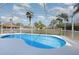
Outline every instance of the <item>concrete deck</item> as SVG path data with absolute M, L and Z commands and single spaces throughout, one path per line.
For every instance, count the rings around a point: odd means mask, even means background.
M 31 46 L 30 46 L 24 42 L 24 41 L 20 39 L 21 40 L 17 39 L 12 39 L 14 40 L 6 39 L 0 39 L 0 55 L 79 55 L 79 48 L 75 47 L 75 45 L 71 47 L 72 46 L 65 46 L 60 48 L 52 49 L 42 49 Z

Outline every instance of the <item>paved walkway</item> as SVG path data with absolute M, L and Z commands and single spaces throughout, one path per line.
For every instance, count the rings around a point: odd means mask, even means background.
M 27 44 L 22 40 L 16 39 L 12 40 L 8 39 L 0 39 L 0 54 L 3 55 L 18 55 L 16 54 L 21 55 L 31 55 L 29 54 L 34 55 L 76 55 L 74 54 L 79 55 L 79 48 L 75 47 L 75 45 L 71 47 L 65 46 L 60 48 L 54 49 L 42 49 L 30 46 Z

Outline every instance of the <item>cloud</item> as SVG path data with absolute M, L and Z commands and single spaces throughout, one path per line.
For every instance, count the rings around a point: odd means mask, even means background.
M 68 8 L 59 7 L 55 7 L 49 10 L 50 13 L 56 15 L 63 13 L 65 13 L 69 15 L 70 17 L 76 9 L 77 8 L 73 8 L 72 4 L 71 6 L 66 7 Z
M 77 8 L 77 6 L 75 9 L 73 5 L 69 6 L 68 6 L 67 10 L 69 11 L 67 11 L 69 15 L 72 15 L 73 13 Z
M 0 20 L 2 23 L 6 23 L 10 21 L 8 20 L 12 17 L 9 17 L 1 16 L 1 20 Z
M 54 16 L 49 16 L 48 19 L 50 20 L 54 20 L 58 17 Z
M 60 7 L 57 7 L 50 9 L 49 12 L 56 15 L 63 13 L 68 13 L 68 9 Z
M 78 8 L 76 7 L 75 9 L 74 6 L 76 3 L 63 3 L 68 6 L 67 10 L 68 8 L 68 13 L 71 14 Z
M 73 7 L 74 6 L 69 6 L 67 9 L 66 7 L 68 15 L 72 15 L 74 10 Z
M 14 24 L 19 23 L 20 23 L 24 25 L 28 25 L 29 23 L 29 21 L 27 19 L 21 18 L 17 16 L 13 16 L 12 23 L 13 21 Z M 11 16 L 1 16 L 0 22 L 3 23 L 10 23 L 10 19 L 12 18 Z
M 48 4 L 44 3 L 40 3 L 37 5 L 40 5 L 43 9 L 44 7 L 45 6 Z
M 38 6 L 39 4 L 42 8 L 44 6 L 43 3 L 39 3 Z
M 76 3 L 63 3 L 68 6 L 72 6 Z
M 13 10 L 19 10 L 24 9 L 31 8 L 31 5 L 27 3 L 28 4 L 24 3 L 19 3 L 21 4 L 16 4 L 13 6 Z
M 13 15 L 17 15 L 23 17 L 25 16 L 26 11 L 28 11 L 31 7 L 31 5 L 29 4 L 22 3 L 18 4 L 14 4 L 13 7 Z
M 30 4 L 28 3 L 21 3 L 17 5 L 23 7 L 31 8 Z
M 21 11 L 13 11 L 13 15 L 16 16 L 14 15 L 22 17 L 26 15 L 24 14 L 27 12 Z
M 13 22 L 16 23 L 20 22 L 21 19 L 19 17 L 15 16 L 13 18 Z
M 37 17 L 37 22 L 39 20 L 43 21 L 50 20 L 48 21 L 58 18 L 55 16 L 48 16 L 46 19 L 45 16 L 40 15 L 38 16 Z
M 45 20 L 45 16 L 39 15 L 38 14 L 37 19 L 36 21 L 40 21 L 44 22 Z
M 27 10 L 25 10 L 31 8 L 30 4 L 14 4 L 13 9 L 13 15 L 16 16 L 17 16 L 24 19 L 25 17 L 26 19 L 26 15 L 25 14 Z
M 4 23 L 10 22 L 10 19 L 13 17 L 7 16 L 9 17 L 5 16 L 1 16 L 1 21 Z M 20 21 L 19 17 L 14 16 L 13 19 L 13 23 L 16 23 Z
M 22 8 L 20 6 L 14 5 L 13 6 L 13 10 L 20 10 Z
M 58 17 L 52 16 L 48 16 L 46 19 L 45 16 L 41 15 L 38 15 L 37 18 L 38 19 L 34 22 L 41 21 L 42 21 L 44 25 L 45 24 L 47 27 L 50 23 L 52 19 L 53 20 L 57 18 Z
M 41 21 L 44 23 L 45 23 L 47 19 L 46 19 L 44 15 L 38 15 L 36 16 L 37 20 L 35 20 L 36 22 Z

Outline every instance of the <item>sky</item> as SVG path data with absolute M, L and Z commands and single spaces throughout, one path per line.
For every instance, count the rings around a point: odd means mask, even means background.
M 43 6 L 44 8 L 43 3 L 38 3 L 40 4 L 36 3 L 30 3 L 26 4 L 20 3 L 22 4 L 17 3 L 19 4 L 13 3 L 8 3 L 2 4 L 1 2 L 0 7 L 0 16 L 1 20 L 0 21 L 4 23 L 10 22 L 9 21 L 9 19 L 13 17 L 13 22 L 15 23 L 19 23 L 17 22 L 24 24 L 24 25 L 28 25 L 29 23 L 29 21 L 25 14 L 28 10 L 31 10 L 33 13 L 32 24 L 36 23 L 34 22 L 42 21 L 45 25 L 49 25 L 51 21 L 52 20 L 56 18 L 56 14 L 57 15 L 63 12 L 64 13 L 68 13 L 66 14 L 71 15 L 73 11 L 72 7 L 73 9 L 73 4 L 69 4 L 65 3 L 67 4 L 63 3 L 48 3 L 44 4 L 46 5 L 46 14 L 45 12 Z M 71 22 L 71 20 L 68 21 Z M 78 17 L 77 15 L 76 17 Z

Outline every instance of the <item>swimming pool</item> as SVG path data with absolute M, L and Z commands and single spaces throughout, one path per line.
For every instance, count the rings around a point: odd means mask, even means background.
M 66 41 L 65 41 L 62 39 L 55 36 L 46 35 L 42 35 L 38 34 L 39 35 L 35 34 L 7 34 L 0 37 L 3 38 L 10 38 L 8 39 L 16 38 L 24 40 L 25 43 L 29 45 L 34 47 L 48 49 L 53 48 L 57 48 L 64 47 L 66 45 Z

